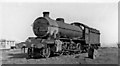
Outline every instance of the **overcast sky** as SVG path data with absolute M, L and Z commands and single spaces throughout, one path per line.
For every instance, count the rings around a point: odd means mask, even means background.
M 48 3 L 24 2 L 14 3 L 9 2 L 7 3 L 2 3 L 0 9 L 1 13 L 0 11 L 1 16 L 0 14 L 1 20 L 0 23 L 0 32 L 2 39 L 10 39 L 20 41 L 24 41 L 29 37 L 35 36 L 32 29 L 31 25 L 37 17 L 42 16 L 42 12 L 45 11 L 49 11 L 50 13 L 50 17 L 54 19 L 59 18 L 57 17 L 62 17 L 64 18 L 66 23 L 79 22 L 83 23 L 89 26 L 97 29 L 100 30 L 101 34 L 101 44 L 105 46 L 111 46 L 116 45 L 114 44 L 118 42 L 118 3 L 114 2 L 105 2 L 101 3 L 97 2 L 98 3 L 93 2 L 89 2 L 69 3 Z

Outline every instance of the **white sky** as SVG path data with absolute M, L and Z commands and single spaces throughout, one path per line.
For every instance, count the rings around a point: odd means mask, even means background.
M 75 21 L 78 21 L 85 24 L 89 26 L 97 29 L 100 30 L 101 34 L 101 41 L 102 45 L 109 46 L 111 46 L 116 45 L 114 44 L 118 42 L 118 4 L 116 0 L 99 0 L 96 2 L 95 0 L 91 0 L 91 2 L 90 2 L 86 0 L 83 3 L 83 0 L 80 0 L 82 1 L 77 3 L 73 2 L 69 3 L 68 2 L 64 3 L 54 2 L 54 3 L 49 2 L 47 3 L 43 1 L 45 3 L 38 2 L 40 3 L 34 2 L 23 2 L 20 0 L 21 2 L 5 2 L 1 3 L 0 12 L 1 16 L 0 14 L 0 31 L 1 37 L 7 39 L 11 39 L 20 41 L 24 41 L 30 36 L 36 36 L 33 34 L 32 27 L 30 26 L 37 17 L 42 16 L 42 12 L 45 11 L 50 11 L 50 14 L 51 18 L 55 19 L 58 17 L 62 17 L 65 19 L 66 23 L 71 23 Z M 5 0 L 7 1 L 9 0 Z

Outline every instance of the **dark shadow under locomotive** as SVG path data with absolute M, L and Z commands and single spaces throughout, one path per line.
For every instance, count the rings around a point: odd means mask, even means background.
M 43 12 L 43 17 L 40 17 L 35 20 L 33 24 L 33 31 L 36 36 L 37 37 L 32 38 L 28 38 L 28 40 L 26 40 L 30 43 L 28 45 L 27 43 L 28 51 L 28 56 L 30 57 L 34 57 L 38 55 L 43 57 L 47 58 L 51 55 L 55 54 L 56 53 L 60 55 L 65 54 L 79 53 L 84 52 L 88 52 L 89 47 L 92 46 L 95 48 L 93 49 L 98 49 L 100 46 L 100 34 L 99 30 L 94 29 L 87 26 L 81 23 L 77 22 L 76 22 L 69 24 L 65 23 L 63 18 L 58 18 L 55 20 L 51 19 L 49 16 L 49 12 Z

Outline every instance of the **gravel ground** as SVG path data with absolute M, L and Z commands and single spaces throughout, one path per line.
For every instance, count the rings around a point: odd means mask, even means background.
M 30 59 L 26 59 L 27 55 L 26 53 L 21 52 L 21 50 L 19 49 L 12 50 L 8 50 L 2 51 L 2 57 L 1 55 L 0 60 L 2 60 L 2 64 L 118 64 L 118 49 L 116 48 L 103 48 L 98 50 L 99 54 L 99 55 L 100 56 L 95 59 L 93 59 L 87 58 L 87 53 L 78 54 L 72 55 L 68 55 L 56 56 L 45 59 L 45 58 Z

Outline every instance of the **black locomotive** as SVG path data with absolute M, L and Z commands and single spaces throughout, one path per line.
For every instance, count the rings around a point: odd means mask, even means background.
M 92 46 L 95 48 L 93 49 L 98 49 L 100 46 L 100 34 L 99 30 L 97 30 L 93 28 L 87 26 L 81 23 L 77 22 L 76 22 L 69 24 L 65 23 L 63 18 L 58 18 L 55 20 L 51 19 L 49 16 L 49 12 L 43 12 L 43 17 L 40 17 L 35 20 L 33 24 L 33 31 L 36 36 L 37 37 L 31 38 L 29 38 L 28 41 L 30 44 L 27 44 L 28 50 L 28 56 L 30 57 L 34 57 L 38 55 L 43 57 L 47 58 L 51 55 L 55 54 L 55 53 L 60 55 L 65 54 L 79 53 L 83 52 L 87 52 L 90 46 Z

